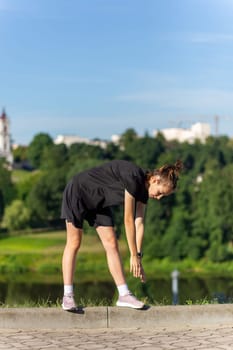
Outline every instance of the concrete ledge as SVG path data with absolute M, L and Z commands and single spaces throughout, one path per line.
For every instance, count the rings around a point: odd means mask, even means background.
M 159 306 L 151 307 L 146 310 L 135 310 L 127 308 L 113 307 L 89 307 L 72 312 L 66 312 L 59 308 L 4 308 L 0 309 L 0 329 L 66 329 L 115 328 L 145 328 L 168 327 L 206 326 L 215 325 L 233 325 L 233 304 L 219 304 L 217 305 L 204 305 L 182 306 Z
M 204 305 L 182 306 L 164 306 L 152 307 L 144 311 L 124 309 L 119 310 L 119 308 L 109 307 L 108 318 L 108 328 L 129 327 L 144 328 L 167 327 L 172 327 L 203 326 L 233 324 L 233 305 L 225 304 L 219 305 Z
M 107 324 L 108 320 L 107 313 L 108 312 L 107 307 L 92 307 L 90 308 L 86 308 L 82 310 L 77 310 L 77 312 L 70 312 L 64 311 L 60 308 L 6 308 L 0 309 L 0 329 L 58 329 L 81 328 L 107 328 Z

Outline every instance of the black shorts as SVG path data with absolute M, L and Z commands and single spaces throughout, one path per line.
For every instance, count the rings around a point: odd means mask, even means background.
M 61 218 L 67 221 L 72 223 L 75 227 L 79 228 L 83 228 L 83 221 L 86 220 L 90 226 L 94 227 L 103 226 L 109 226 L 113 227 L 114 225 L 113 215 L 112 211 L 110 207 L 100 208 L 93 210 L 87 210 L 82 207 L 81 202 L 77 196 L 72 191 L 72 183 L 68 183 L 65 189 L 63 194 L 61 214 Z

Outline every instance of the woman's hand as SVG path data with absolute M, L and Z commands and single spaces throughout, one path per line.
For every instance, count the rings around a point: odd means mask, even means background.
M 142 282 L 145 282 L 145 275 L 144 270 L 141 263 L 141 258 L 136 255 L 132 255 L 130 259 L 130 271 L 133 275 L 134 277 L 139 278 L 140 278 Z
M 135 277 L 140 277 L 141 273 L 141 262 L 137 255 L 133 255 L 132 257 L 131 255 L 130 262 L 130 271 L 133 275 Z

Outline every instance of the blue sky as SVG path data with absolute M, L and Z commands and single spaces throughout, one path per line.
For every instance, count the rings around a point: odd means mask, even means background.
M 213 135 L 216 131 L 215 116 L 219 115 L 218 132 L 233 137 L 233 0 L 0 0 L 0 108 L 5 107 L 11 122 L 11 133 L 15 143 L 28 144 L 38 132 L 45 132 L 55 137 L 59 134 L 78 135 L 82 137 L 108 139 L 114 134 L 122 134 L 127 128 L 134 128 L 139 135 L 158 129 L 179 126 L 188 127 L 195 122 L 210 123 Z

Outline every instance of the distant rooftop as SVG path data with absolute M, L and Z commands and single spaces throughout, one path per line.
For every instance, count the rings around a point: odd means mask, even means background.
M 160 133 L 164 136 L 167 141 L 177 140 L 179 142 L 187 142 L 191 144 L 198 140 L 203 143 L 205 143 L 206 139 L 209 137 L 211 132 L 210 125 L 206 123 L 198 123 L 200 122 L 193 124 L 190 128 L 186 129 L 180 128 L 168 128 L 160 130 L 154 130 L 153 135 L 155 136 L 159 133 Z

